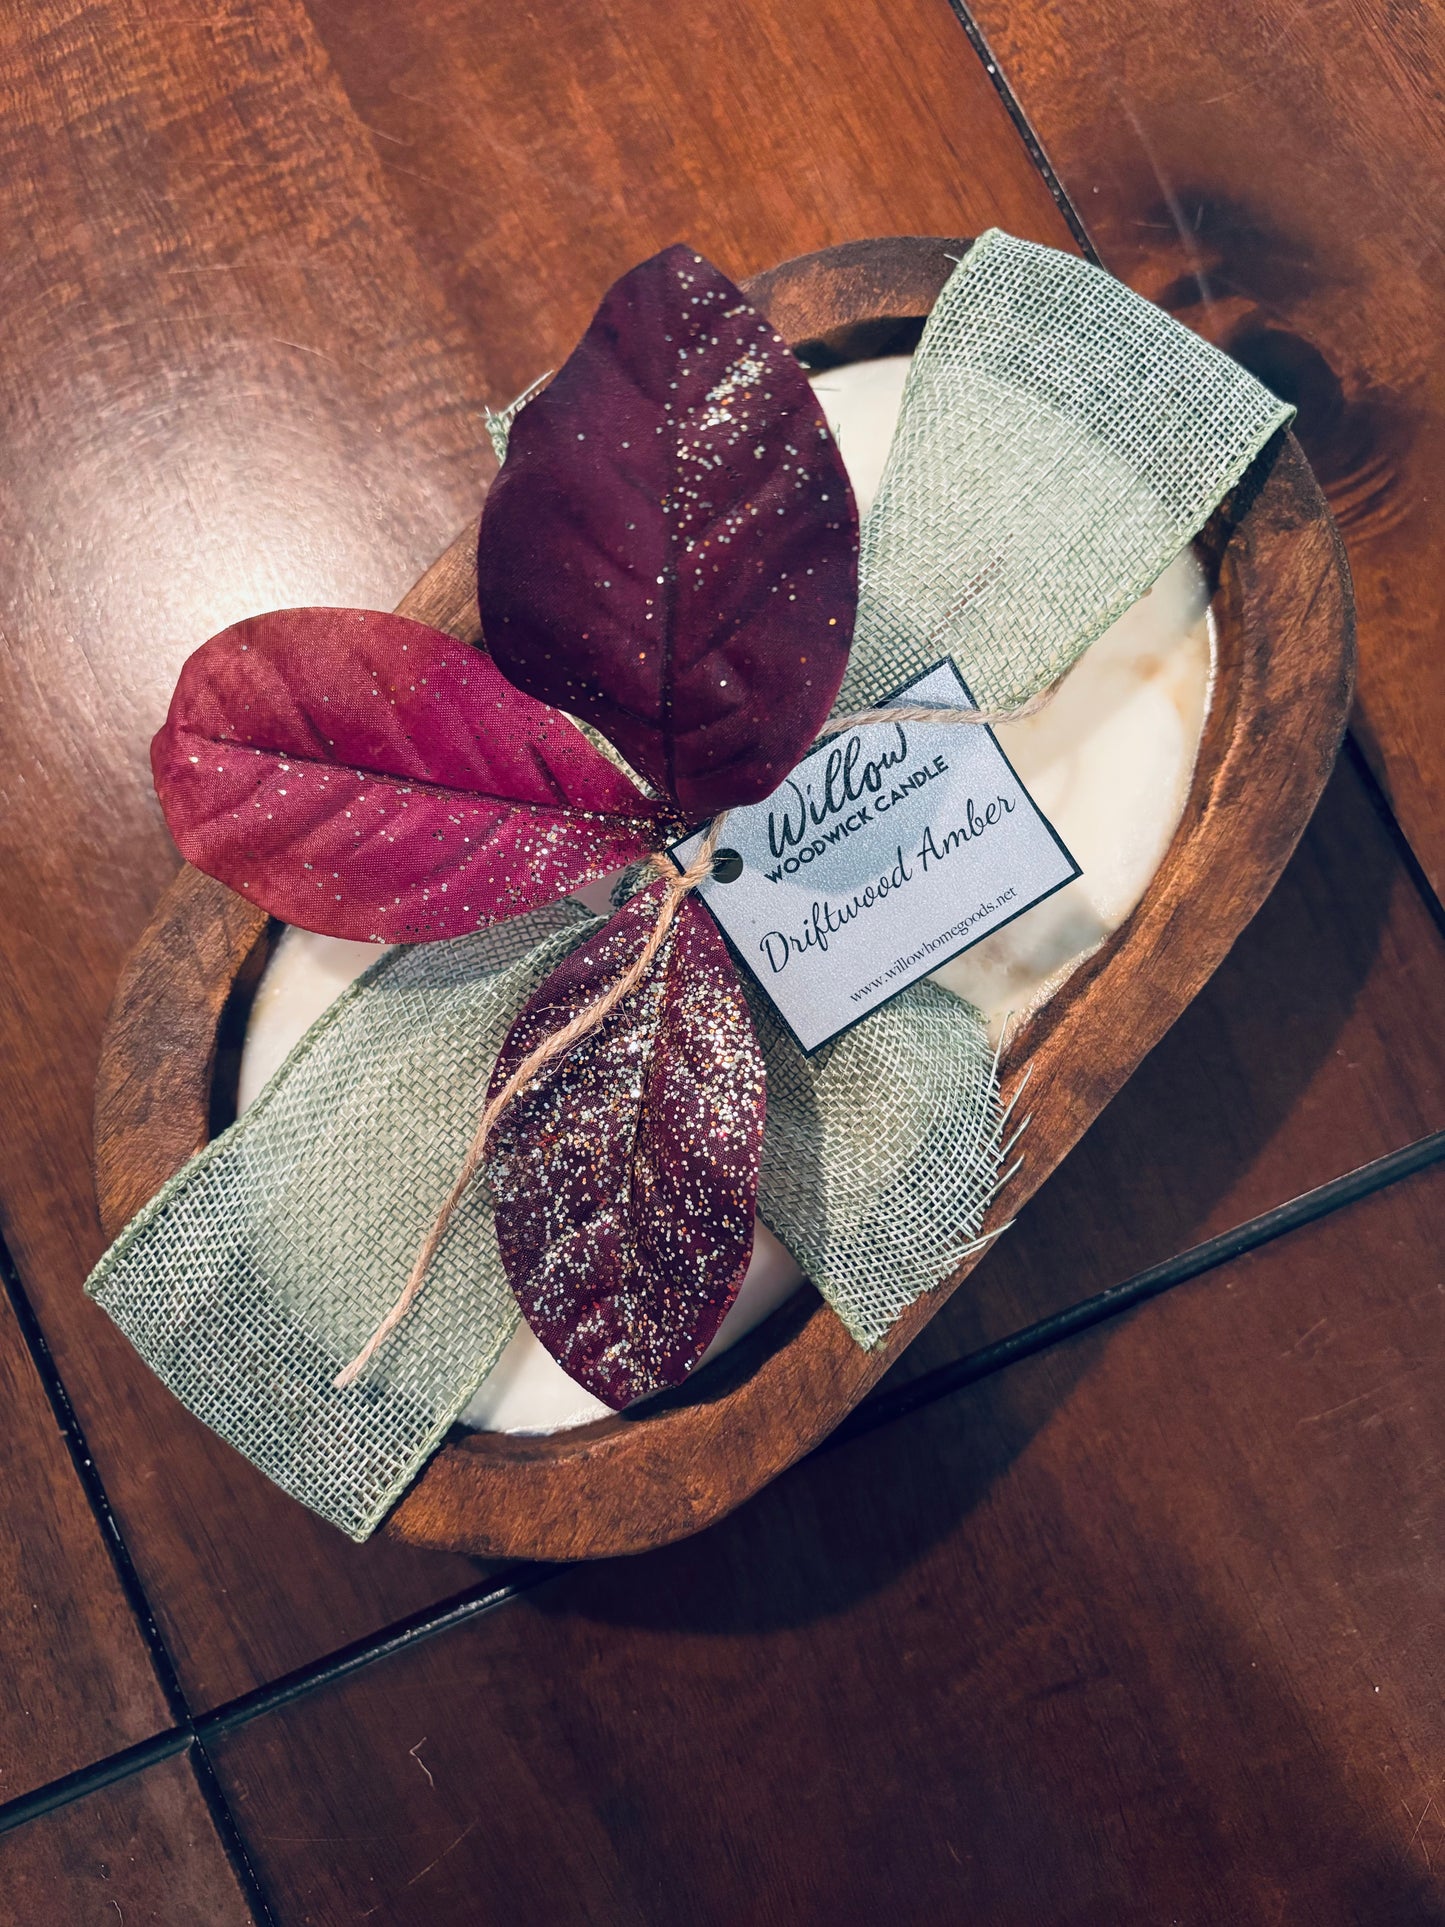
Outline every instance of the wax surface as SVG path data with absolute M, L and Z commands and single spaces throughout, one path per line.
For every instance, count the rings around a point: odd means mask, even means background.
M 979 1006 L 996 1038 L 1011 1014 L 1022 1016 L 1046 999 L 1129 914 L 1164 856 L 1186 800 L 1209 697 L 1212 650 L 1205 577 L 1192 551 L 1185 551 L 1135 606 L 1085 653 L 1042 713 L 997 729 L 998 738 L 1023 782 L 1083 868 L 1080 878 L 940 969 L 934 980 Z M 317 1016 L 380 953 L 380 947 L 285 930 L 253 1001 L 240 1070 L 238 1105 L 243 1111 Z M 569 1378 L 523 1325 L 467 1407 L 462 1421 L 478 1429 L 534 1434 L 565 1429 L 605 1416 L 608 1409 Z M 848 469 L 861 514 L 872 504 L 886 459 L 908 369 L 908 357 L 891 357 L 823 372 L 812 379 Z M 799 1287 L 800 1269 L 771 1233 L 759 1224 L 752 1263 L 736 1300 L 702 1362 L 727 1349 Z M 605 886 L 582 893 L 598 909 L 605 908 Z

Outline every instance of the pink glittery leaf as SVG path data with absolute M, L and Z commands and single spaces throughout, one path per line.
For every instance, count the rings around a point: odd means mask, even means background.
M 152 743 L 153 778 L 172 834 L 186 859 L 288 922 L 334 936 L 400 942 L 450 938 L 534 908 L 633 861 L 659 841 L 659 810 L 564 717 L 515 689 L 479 651 L 421 624 L 388 613 L 316 608 L 277 612 L 238 623 L 201 646 L 182 668 L 166 723 Z
M 687 1377 L 733 1302 L 751 1253 L 764 1115 L 764 1068 L 750 1017 L 728 950 L 707 911 L 688 897 L 643 982 L 596 1031 L 538 1074 L 506 1111 L 495 1129 L 490 1167 L 498 1242 L 508 1277 L 532 1331 L 572 1377 L 615 1409 Z M 660 883 L 641 891 L 590 941 L 571 953 L 522 1009 L 498 1057 L 491 1086 L 494 1093 L 534 1047 L 610 987 L 636 958 L 656 920 Z
M 577 350 L 511 427 L 507 458 L 481 516 L 478 573 L 486 641 L 498 665 L 519 687 L 593 723 L 649 781 L 695 817 L 770 795 L 807 749 L 831 709 L 845 666 L 857 600 L 857 515 L 851 487 L 817 401 L 795 357 L 734 284 L 692 250 L 677 245 L 639 266 L 613 285 Z

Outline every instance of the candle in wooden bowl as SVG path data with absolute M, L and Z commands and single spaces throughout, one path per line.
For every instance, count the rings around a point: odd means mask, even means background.
M 993 958 L 1005 995 L 1035 1005 L 1004 1052 L 1004 1086 L 1032 1065 L 1030 1158 L 995 1204 L 995 1223 L 1013 1215 L 1208 977 L 1271 886 L 1311 811 L 1338 745 L 1350 692 L 1352 649 L 1348 582 L 1336 533 L 1297 443 L 1279 433 L 1205 530 L 1198 546 L 1210 588 L 1217 657 L 1208 710 L 1182 811 L 1158 868 L 1155 851 L 1134 851 L 1148 888 L 1113 934 L 1083 930 L 1093 949 L 1044 997 L 1035 959 Z M 700 1377 L 644 1406 L 538 1438 L 477 1431 L 457 1437 L 434 1458 L 391 1516 L 387 1529 L 413 1541 L 479 1553 L 564 1559 L 641 1549 L 698 1529 L 724 1513 L 820 1439 L 864 1394 L 978 1260 L 906 1310 L 883 1345 L 864 1351 L 810 1289 L 799 1291 Z M 198 873 L 183 870 L 138 948 L 118 992 L 97 1086 L 97 1185 L 106 1225 L 117 1230 L 227 1114 L 225 1046 L 237 1038 L 275 933 L 265 917 Z M 908 350 L 964 243 L 896 240 L 837 248 L 759 276 L 747 292 L 812 365 L 834 369 Z M 405 612 L 470 640 L 477 634 L 469 534 L 439 561 L 401 606 Z M 1115 865 L 1116 909 L 1129 895 L 1123 862 Z M 1106 842 L 1096 881 L 1121 852 Z

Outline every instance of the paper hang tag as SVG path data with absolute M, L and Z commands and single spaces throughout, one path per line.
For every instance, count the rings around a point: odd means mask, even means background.
M 1080 868 L 1019 780 L 991 729 L 981 725 L 897 723 L 865 726 L 820 742 L 767 800 L 729 812 L 714 859 L 714 874 L 697 888 L 740 962 L 757 981 L 802 1049 L 810 1053 L 1081 874 Z M 946 660 L 886 698 L 885 705 L 972 707 L 971 694 L 954 664 Z M 705 833 L 699 831 L 668 851 L 681 870 L 696 856 Z

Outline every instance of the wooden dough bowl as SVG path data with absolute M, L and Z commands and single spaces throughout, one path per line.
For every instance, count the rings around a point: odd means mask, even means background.
M 1353 674 L 1353 609 L 1343 547 L 1312 473 L 1292 433 L 1273 439 L 1201 536 L 1219 637 L 1216 683 L 1188 805 L 1165 859 L 1133 915 L 1014 1036 L 1001 1067 L 1006 1090 L 1032 1064 L 1028 1157 L 990 1214 L 1000 1224 L 1019 1210 L 1209 978 L 1274 883 L 1304 828 L 1334 759 L 1346 719 Z M 642 1408 L 546 1438 L 456 1432 L 394 1510 L 384 1529 L 405 1541 L 477 1555 L 566 1560 L 638 1551 L 683 1537 L 722 1517 L 819 1442 L 861 1399 L 973 1268 L 976 1258 L 909 1308 L 881 1350 L 862 1351 L 819 1297 L 806 1287 L 693 1382 Z M 95 1167 L 101 1218 L 112 1236 L 232 1114 L 236 1059 L 248 1005 L 278 926 L 221 884 L 185 867 L 165 894 L 121 977 L 104 1040 L 96 1098 Z M 847 245 L 786 263 L 746 284 L 750 297 L 812 367 L 908 350 L 966 241 L 899 237 Z M 401 612 L 476 642 L 474 532 L 466 530 L 399 604 Z

